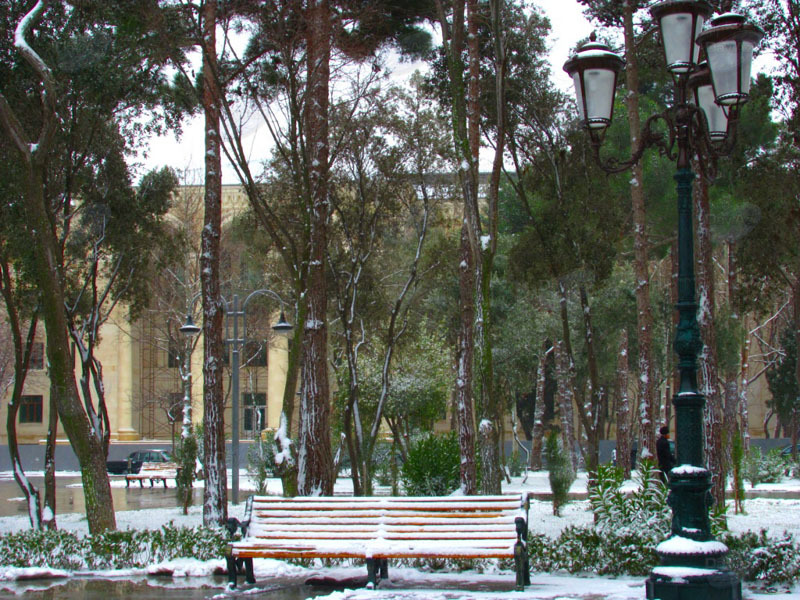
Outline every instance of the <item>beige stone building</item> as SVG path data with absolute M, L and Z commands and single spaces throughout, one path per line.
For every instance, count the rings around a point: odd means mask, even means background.
M 112 441 L 169 440 L 180 427 L 183 389 L 178 361 L 164 326 L 167 317 L 180 318 L 186 310 L 179 305 L 169 316 L 164 310 L 146 310 L 137 322 L 129 323 L 125 307 L 116 309 L 101 329 L 101 341 L 95 351 L 102 365 Z M 248 314 L 247 344 L 243 347 L 240 374 L 240 438 L 245 439 L 255 437 L 261 429 L 278 427 L 286 376 L 288 339 L 271 331 L 269 325 L 276 320 L 279 308 L 274 302 L 264 304 L 269 312 L 258 319 Z M 49 416 L 49 381 L 46 368 L 44 327 L 40 327 L 18 417 L 17 433 L 19 443 L 39 443 L 44 440 Z M 173 223 L 199 235 L 202 222 L 202 187 L 185 186 L 177 193 L 174 209 L 168 217 Z M 202 422 L 202 340 L 198 340 L 191 359 L 193 419 L 195 423 Z M 223 186 L 223 231 L 246 208 L 246 198 L 238 186 Z M 226 405 L 225 423 L 230 436 L 232 418 L 230 350 L 229 344 L 224 381 Z M 6 423 L 8 398 L 4 398 L 0 406 L 0 422 Z M 252 289 L 234 289 L 242 302 Z M 0 429 L 0 444 L 7 443 L 6 427 Z M 81 371 L 76 363 L 76 374 Z

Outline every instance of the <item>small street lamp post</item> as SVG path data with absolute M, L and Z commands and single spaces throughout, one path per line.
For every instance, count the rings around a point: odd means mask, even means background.
M 249 294 L 240 307 L 238 294 L 234 294 L 230 303 L 223 298 L 226 320 L 226 337 L 225 341 L 231 348 L 231 372 L 232 426 L 231 453 L 232 474 L 231 478 L 232 502 L 237 505 L 239 501 L 239 440 L 240 436 L 239 425 L 239 414 L 240 394 L 239 390 L 240 374 L 240 353 L 246 342 L 246 308 L 251 299 L 260 295 L 269 296 L 275 299 L 280 303 L 281 309 L 279 319 L 271 328 L 278 333 L 286 333 L 292 330 L 293 326 L 286 320 L 283 301 L 274 291 L 267 289 L 258 289 Z M 191 310 L 188 310 L 185 324 L 179 329 L 184 335 L 191 336 L 198 335 L 201 330 L 192 320 Z M 239 318 L 242 319 L 241 334 L 239 328 Z M 197 294 L 190 305 L 197 299 Z
M 563 66 L 573 79 L 581 121 L 589 135 L 598 164 L 608 173 L 622 172 L 639 162 L 648 147 L 658 147 L 661 153 L 677 161 L 676 180 L 678 207 L 678 322 L 674 345 L 679 361 L 680 385 L 672 400 L 675 407 L 677 442 L 677 467 L 670 472 L 668 502 L 673 512 L 671 536 L 656 548 L 662 564 L 652 570 L 646 584 L 647 598 L 665 600 L 741 600 L 741 582 L 725 565 L 726 546 L 712 537 L 709 518 L 711 475 L 705 465 L 703 430 L 704 397 L 697 388 L 697 357 L 702 346 L 696 315 L 692 213 L 692 158 L 697 158 L 708 170 L 716 157 L 730 153 L 734 143 L 740 107 L 748 100 L 753 50 L 764 34 L 737 14 L 727 13 L 712 19 L 710 28 L 702 30 L 713 9 L 702 0 L 667 0 L 651 5 L 650 13 L 659 26 L 667 64 L 674 82 L 674 102 L 663 112 L 647 119 L 639 143 L 628 160 L 600 159 L 600 148 L 612 117 L 617 76 L 624 66 L 623 59 L 593 39 Z M 668 139 L 654 128 L 658 120 L 667 124 Z M 700 63 L 701 50 L 709 64 Z

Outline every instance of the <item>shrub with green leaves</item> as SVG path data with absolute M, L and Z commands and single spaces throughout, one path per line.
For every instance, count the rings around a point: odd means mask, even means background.
M 790 585 L 800 579 L 800 547 L 791 534 L 786 533 L 780 538 L 770 538 L 764 529 L 759 533 L 747 532 L 738 535 L 724 534 L 719 538 L 729 549 L 727 560 L 728 566 L 744 580 L 760 582 L 766 588 L 777 584 Z
M 408 496 L 426 496 L 447 495 L 458 489 L 460 484 L 459 468 L 460 464 L 460 451 L 457 437 L 455 431 L 442 435 L 428 434 L 412 443 L 406 460 L 403 464 L 401 471 L 401 481 Z
M 559 517 L 561 508 L 569 501 L 568 492 L 576 476 L 569 456 L 563 447 L 558 432 L 552 431 L 546 437 L 545 455 L 548 469 L 548 476 L 552 494 L 553 514 Z
M 751 483 L 752 488 L 761 483 L 778 483 L 783 479 L 786 469 L 786 463 L 779 450 L 774 448 L 764 456 L 759 448 L 754 446 L 750 449 L 745 462 L 745 478 Z
M 195 558 L 199 560 L 217 559 L 223 556 L 228 542 L 228 535 L 224 530 L 201 527 L 194 528 L 176 527 L 170 523 L 159 529 L 151 530 L 116 530 L 83 537 L 71 532 L 60 530 L 27 530 L 22 532 L 0 535 L 0 565 L 18 567 L 36 566 L 65 570 L 142 568 L 146 566 L 179 558 Z
M 563 571 L 573 574 L 590 574 L 608 576 L 646 576 L 660 561 L 655 549 L 659 541 L 647 530 L 620 532 L 609 531 L 601 533 L 593 526 L 576 527 L 571 526 L 564 529 L 558 537 L 554 539 L 542 534 L 529 534 L 528 549 L 531 567 L 534 572 L 554 572 Z M 717 538 L 729 547 L 727 565 L 745 581 L 758 582 L 765 588 L 771 588 L 777 585 L 789 586 L 800 579 L 800 548 L 791 535 L 787 534 L 780 538 L 769 538 L 763 530 L 760 535 L 751 532 L 735 535 L 726 533 Z
M 191 505 L 198 450 L 197 440 L 194 434 L 191 424 L 189 427 L 189 434 L 186 438 L 180 437 L 176 446 L 176 460 L 179 466 L 176 482 L 178 493 L 184 513 L 187 514 L 189 505 Z
M 670 531 L 671 523 L 671 513 L 666 501 L 668 491 L 654 462 L 643 458 L 633 476 L 637 488 L 627 492 L 621 491 L 624 479 L 621 468 L 610 465 L 599 465 L 595 483 L 589 490 L 589 499 L 594 514 L 596 528 L 604 534 L 613 533 L 619 535 L 645 535 L 656 543 L 666 538 Z

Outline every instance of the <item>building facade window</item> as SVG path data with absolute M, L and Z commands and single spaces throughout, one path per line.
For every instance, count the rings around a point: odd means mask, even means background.
M 43 395 L 22 395 L 20 401 L 20 405 L 18 415 L 19 423 L 43 423 Z
M 246 433 L 255 434 L 261 431 L 266 425 L 266 393 L 260 392 L 258 393 L 246 393 L 242 395 L 244 409 L 243 420 L 243 428 Z
M 44 370 L 44 344 L 41 342 L 33 342 L 31 350 L 29 369 L 34 370 Z

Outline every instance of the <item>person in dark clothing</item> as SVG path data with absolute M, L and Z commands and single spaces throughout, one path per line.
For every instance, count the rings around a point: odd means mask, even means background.
M 659 467 L 662 472 L 664 481 L 666 481 L 669 472 L 675 465 L 675 459 L 670 448 L 669 433 L 669 426 L 662 426 L 659 431 L 660 435 L 657 441 L 656 446 L 657 458 Z

